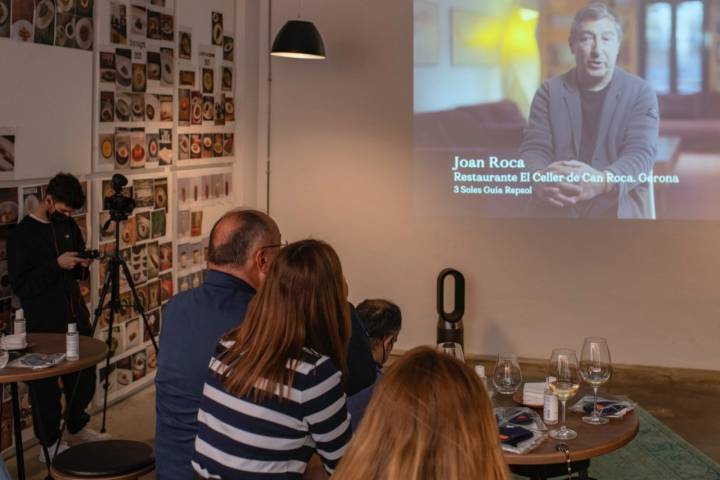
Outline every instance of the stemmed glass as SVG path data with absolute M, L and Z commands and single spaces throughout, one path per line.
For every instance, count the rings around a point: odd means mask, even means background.
M 5 348 L 5 341 L 1 332 L 0 334 L 0 369 L 4 368 L 7 364 L 9 360 L 9 354 L 7 350 Z M 1 389 L 0 389 L 1 392 L 3 390 Z
M 464 357 L 462 347 L 459 343 L 455 342 L 441 342 L 436 346 L 436 351 L 447 354 L 456 359 L 464 363 Z
M 497 391 L 501 394 L 510 395 L 516 393 L 522 382 L 522 373 L 516 355 L 509 353 L 499 353 L 497 362 L 493 374 L 493 383 Z
M 600 425 L 608 423 L 608 419 L 601 416 L 600 412 L 597 407 L 597 398 L 599 386 L 605 383 L 610 379 L 612 372 L 610 353 L 606 339 L 599 337 L 590 337 L 585 339 L 581 352 L 580 365 L 580 373 L 584 381 L 592 386 L 594 393 L 594 398 L 593 407 L 591 415 L 582 417 L 583 422 L 593 425 Z
M 577 432 L 566 427 L 566 402 L 576 394 L 580 385 L 580 379 L 578 369 L 578 363 L 575 350 L 562 348 L 553 349 L 550 360 L 547 377 L 549 390 L 562 402 L 562 423 L 560 428 L 550 431 L 549 434 L 552 438 L 562 440 L 569 440 L 577 437 Z

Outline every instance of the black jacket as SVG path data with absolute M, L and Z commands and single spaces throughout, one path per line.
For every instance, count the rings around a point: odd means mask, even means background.
M 8 263 L 9 277 L 13 293 L 19 297 L 25 314 L 28 333 L 67 333 L 67 324 L 74 321 L 78 324 L 78 330 L 85 335 L 90 330 L 89 313 L 81 294 L 77 280 L 86 277 L 88 273 L 87 269 L 79 267 L 73 270 L 62 270 L 56 261 L 62 253 L 69 251 L 81 252 L 86 248 L 79 228 L 73 220 L 59 223 L 45 223 L 28 215 L 12 231 L 8 240 Z
M 348 396 L 354 395 L 374 383 L 376 375 L 376 369 L 368 337 L 365 330 L 356 314 L 354 307 L 350 303 L 351 311 L 351 317 L 352 331 L 348 349 L 347 361 L 348 373 L 348 378 L 345 389 Z

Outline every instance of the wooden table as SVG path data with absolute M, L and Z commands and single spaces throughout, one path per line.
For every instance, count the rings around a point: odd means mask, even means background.
M 565 454 L 556 450 L 557 444 L 564 443 L 570 448 L 570 458 L 574 465 L 573 471 L 587 470 L 591 458 L 609 453 L 622 447 L 634 439 L 639 430 L 639 421 L 635 412 L 630 412 L 621 419 L 611 419 L 608 424 L 595 426 L 584 423 L 581 418 L 584 414 L 569 411 L 571 405 L 584 396 L 593 392 L 584 388 L 567 404 L 566 423 L 567 427 L 576 431 L 579 435 L 573 440 L 558 440 L 548 437 L 543 443 L 527 454 L 522 455 L 504 452 L 504 458 L 514 473 L 535 478 L 542 478 L 553 475 L 557 471 L 566 472 L 566 459 Z M 496 393 L 493 399 L 495 404 L 499 406 L 520 406 L 510 398 L 502 396 Z M 561 427 L 559 422 L 555 425 L 548 425 L 549 430 Z M 562 405 L 558 405 L 560 417 Z M 542 410 L 538 408 L 537 412 L 542 416 Z
M 12 397 L 13 422 L 18 473 L 19 480 L 25 479 L 22 433 L 20 427 L 20 414 L 18 390 L 18 382 L 26 382 L 64 375 L 86 369 L 95 365 L 106 357 L 108 350 L 106 344 L 99 340 L 84 336 L 80 336 L 79 348 L 81 357 L 75 361 L 64 361 L 52 367 L 34 370 L 27 368 L 7 367 L 0 369 L 0 384 L 10 384 Z M 66 351 L 66 334 L 39 334 L 27 334 L 28 348 L 27 353 L 57 353 Z

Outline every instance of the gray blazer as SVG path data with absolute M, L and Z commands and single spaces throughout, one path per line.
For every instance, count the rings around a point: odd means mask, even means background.
M 632 175 L 637 181 L 639 173 L 650 173 L 655 160 L 659 126 L 658 101 L 655 93 L 647 82 L 620 69 L 616 69 L 608 90 L 600 119 L 596 146 L 593 158 L 593 167 L 619 175 Z M 582 124 L 581 100 L 576 81 L 575 69 L 545 81 L 538 90 L 533 100 L 527 126 L 520 149 L 520 157 L 524 159 L 529 171 L 537 171 L 556 161 L 579 159 Z M 618 218 L 652 218 L 653 212 L 649 190 L 652 184 L 636 183 L 618 183 L 616 189 Z M 546 214 L 555 209 L 555 216 L 561 208 L 547 207 Z M 546 208 L 536 205 L 540 209 Z

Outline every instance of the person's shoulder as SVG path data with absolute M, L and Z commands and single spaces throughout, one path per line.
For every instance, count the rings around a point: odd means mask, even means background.
M 657 94 L 649 82 L 642 78 L 619 68 L 616 70 L 613 82 L 618 81 L 617 87 L 621 91 L 624 98 L 633 100 L 627 103 L 628 108 L 639 105 L 643 109 L 653 110 L 655 112 L 649 115 L 655 118 L 658 117 Z
M 19 221 L 10 231 L 10 235 L 11 237 L 20 235 L 34 228 L 45 225 L 41 221 L 37 220 L 28 214 Z
M 331 358 L 307 347 L 303 349 L 301 357 L 297 362 L 296 371 L 304 375 L 312 376 L 316 378 L 326 378 L 332 376 L 340 371 Z
M 615 72 L 615 80 L 621 82 L 621 86 L 625 88 L 631 87 L 640 90 L 652 90 L 651 85 L 643 78 L 618 67 Z
M 192 290 L 186 290 L 188 291 L 179 292 L 173 295 L 163 306 L 163 320 L 165 321 L 166 317 L 171 317 L 179 315 L 184 316 L 193 316 L 194 311 L 190 308 L 192 297 Z
M 235 344 L 235 340 L 224 338 L 220 338 L 215 346 L 214 355 L 217 357 L 221 357 L 227 353 Z
M 556 95 L 560 94 L 564 91 L 573 89 L 573 70 L 545 79 L 540 85 L 535 95 L 548 99 Z
M 9 248 L 14 249 L 23 249 L 29 247 L 27 241 L 33 238 L 38 238 L 39 235 L 42 236 L 47 234 L 40 229 L 44 226 L 40 221 L 33 219 L 30 215 L 26 215 L 22 220 L 11 229 L 8 234 L 8 238 Z
M 170 297 L 163 307 L 166 309 L 172 308 L 183 303 L 187 298 L 190 291 L 189 290 L 180 292 L 175 293 L 172 297 Z
M 575 82 L 575 70 L 574 68 L 563 73 L 557 74 L 543 81 L 541 88 L 545 88 L 550 89 L 559 87 L 574 88 Z

